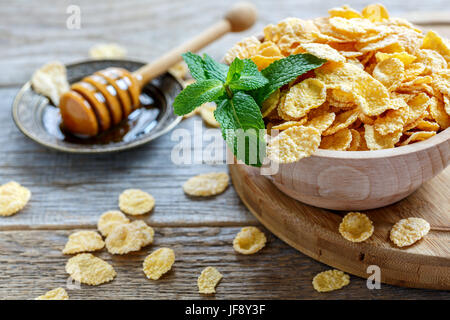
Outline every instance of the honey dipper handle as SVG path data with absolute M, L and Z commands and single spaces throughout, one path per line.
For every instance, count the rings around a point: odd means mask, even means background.
M 228 12 L 222 20 L 216 23 L 197 36 L 190 40 L 173 49 L 156 60 L 142 67 L 134 72 L 133 75 L 138 79 L 140 88 L 141 88 L 152 79 L 164 73 L 173 65 L 182 60 L 181 54 L 190 51 L 195 52 L 229 32 L 237 32 L 246 30 L 253 25 L 256 20 L 257 15 L 255 7 L 249 3 L 243 2 L 236 5 Z

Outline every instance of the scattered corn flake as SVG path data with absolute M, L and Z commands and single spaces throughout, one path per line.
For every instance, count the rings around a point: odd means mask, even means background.
M 119 225 L 129 223 L 130 221 L 122 212 L 115 210 L 111 211 L 108 211 L 102 214 L 98 221 L 97 225 L 98 229 L 102 235 L 106 237 L 107 236 L 111 233 L 113 229 Z
M 328 292 L 340 289 L 350 283 L 350 276 L 341 271 L 333 269 L 335 270 L 328 270 L 320 273 L 316 275 L 313 279 L 312 283 L 315 290 L 319 292 Z
M 31 192 L 26 188 L 16 182 L 12 181 L 7 183 L 0 186 L 0 216 L 10 216 L 15 214 L 24 208 L 28 202 L 31 196 Z
M 65 289 L 60 287 L 49 291 L 43 295 L 42 295 L 38 297 L 34 299 L 36 300 L 67 300 L 70 298 L 69 297 Z
M 216 120 L 214 114 L 215 109 L 216 111 L 216 107 L 215 103 L 206 103 L 199 107 L 199 112 L 202 118 L 206 124 L 212 127 L 216 127 L 216 128 L 220 127 L 220 125 Z
M 373 77 L 382 83 L 389 90 L 396 87 L 403 81 L 404 77 L 404 65 L 399 59 L 395 58 L 389 58 L 384 60 L 383 60 L 376 65 L 373 71 Z
M 251 59 L 256 65 L 260 71 L 266 68 L 271 64 L 276 61 L 281 59 L 285 57 L 281 55 L 279 56 L 271 56 L 269 57 L 261 55 L 256 55 L 252 57 L 251 58 Z
M 349 151 L 358 151 L 360 147 L 361 143 L 361 137 L 360 133 L 356 130 L 354 129 L 350 129 L 351 135 L 352 135 L 352 139 L 350 145 L 346 150 Z
M 395 144 L 399 141 L 402 134 L 402 130 L 397 131 L 390 134 L 384 135 L 379 134 L 374 128 L 375 127 L 370 125 L 364 124 L 365 132 L 365 139 L 367 146 L 370 150 L 378 150 L 383 149 L 394 148 Z
M 262 104 L 261 112 L 263 117 L 267 117 L 272 111 L 276 109 L 280 100 L 280 90 L 278 89 L 269 96 Z
M 63 250 L 63 254 L 72 254 L 84 252 L 90 252 L 100 250 L 105 246 L 105 244 L 101 236 L 97 232 L 93 231 L 79 231 L 70 235 L 66 244 Z
M 417 62 L 421 63 L 425 65 L 425 69 L 424 73 L 437 73 L 441 71 L 442 70 L 447 68 L 447 63 L 445 59 L 438 52 L 428 49 L 420 49 L 415 52 L 415 54 L 417 58 Z
M 175 254 L 173 250 L 169 248 L 160 248 L 152 253 L 146 257 L 143 263 L 143 270 L 148 279 L 157 280 L 164 274 L 168 272 L 172 267 L 175 261 Z
M 416 142 L 425 140 L 437 134 L 436 133 L 435 131 L 418 131 L 416 132 L 412 132 L 410 136 L 404 141 L 399 145 L 407 145 Z
M 335 49 L 326 44 L 316 43 L 305 43 L 300 46 L 307 52 L 317 57 L 324 59 L 328 61 L 339 62 L 346 62 L 346 59 Z
M 215 288 L 223 277 L 223 276 L 216 268 L 212 267 L 206 267 L 201 273 L 199 277 L 197 282 L 199 291 L 199 293 L 206 294 L 212 294 L 216 292 Z
M 331 135 L 343 129 L 347 128 L 355 122 L 358 118 L 358 111 L 356 110 L 350 110 L 341 113 L 336 116 L 334 121 L 332 125 L 322 133 L 325 136 Z
M 357 212 L 349 212 L 342 220 L 339 226 L 339 233 L 346 239 L 352 242 L 361 242 L 366 240 L 372 236 L 374 229 L 372 221 L 364 214 Z
M 316 108 L 323 104 L 326 99 L 326 88 L 323 82 L 319 80 L 309 78 L 291 87 L 283 104 L 278 106 L 279 113 L 285 114 L 290 117 L 295 119 L 299 119 L 305 116 L 309 110 Z
M 403 130 L 405 123 L 404 113 L 407 112 L 407 109 L 400 109 L 398 110 L 389 110 L 385 113 L 377 118 L 374 123 L 374 127 L 377 132 L 381 135 L 385 135 L 389 134 Z
M 425 220 L 421 218 L 411 217 L 399 221 L 393 226 L 390 232 L 390 238 L 393 243 L 399 247 L 409 246 L 413 244 L 425 236 L 429 232 L 430 228 L 430 224 Z
M 362 11 L 362 16 L 367 19 L 368 19 L 373 22 L 380 22 L 384 20 L 389 19 L 389 15 L 387 10 L 382 4 L 376 3 L 378 4 L 371 4 L 365 7 Z
M 352 139 L 352 135 L 349 129 L 345 128 L 331 135 L 325 136 L 322 139 L 320 144 L 320 148 L 323 149 L 342 151 L 347 149 L 350 147 Z
M 76 281 L 89 285 L 99 285 L 111 281 L 116 277 L 116 273 L 112 266 L 105 261 L 91 254 L 87 253 L 81 253 L 71 258 L 67 261 L 65 269 L 68 274 Z
M 142 221 L 138 220 L 130 223 L 125 224 L 121 224 L 115 227 L 108 235 L 105 240 L 106 247 L 108 251 L 112 254 L 124 254 L 135 251 L 139 251 L 143 247 L 153 242 L 154 230 Z
M 355 18 L 350 20 L 340 17 L 333 17 L 329 19 L 329 23 L 332 28 L 343 35 L 353 38 L 360 36 L 369 32 L 373 32 L 378 31 L 376 27 L 371 21 L 364 19 L 359 18 Z
M 450 97 L 445 96 L 443 97 L 444 103 L 444 108 L 448 116 L 450 116 Z
M 126 49 L 123 47 L 115 43 L 105 43 L 103 44 L 98 44 L 94 46 L 89 50 L 89 54 L 91 58 L 98 59 L 121 59 L 125 57 L 127 53 Z
M 184 192 L 189 195 L 194 196 L 210 196 L 217 195 L 225 191 L 229 184 L 229 177 L 227 173 L 223 172 L 212 172 L 198 175 L 191 178 L 184 183 L 183 188 Z
M 234 45 L 226 54 L 224 58 L 224 63 L 231 64 L 236 57 L 242 59 L 246 59 L 251 57 L 257 54 L 257 50 L 258 50 L 261 43 L 256 37 L 253 36 L 246 38 L 239 42 Z
M 432 122 L 427 120 L 419 120 L 419 121 L 416 126 L 415 129 L 423 131 L 438 131 L 440 127 L 436 122 Z
M 59 106 L 59 102 L 61 95 L 69 90 L 69 84 L 67 80 L 67 73 L 66 68 L 61 62 L 55 61 L 46 64 L 42 67 L 34 72 L 31 79 L 31 83 L 34 91 L 47 97 L 52 101 L 55 106 Z
M 419 63 L 413 62 L 415 63 L 412 63 L 405 68 L 405 81 L 409 81 L 414 79 L 418 76 L 422 74 L 425 70 L 426 68 L 424 64 L 423 63 Z
M 286 129 L 270 141 L 267 148 L 267 156 L 272 160 L 281 163 L 291 163 L 297 161 L 314 153 L 318 149 L 321 139 L 321 134 L 319 130 L 312 127 L 300 126 L 297 126 Z
M 119 199 L 119 207 L 121 211 L 127 214 L 132 215 L 141 215 L 150 212 L 153 208 L 155 204 L 155 200 L 152 195 L 139 189 L 127 189 L 120 194 Z
M 265 246 L 266 242 L 266 237 L 263 232 L 261 232 L 258 228 L 254 227 L 244 227 L 236 236 L 233 241 L 233 249 L 239 253 L 247 255 L 255 253 L 259 251 Z

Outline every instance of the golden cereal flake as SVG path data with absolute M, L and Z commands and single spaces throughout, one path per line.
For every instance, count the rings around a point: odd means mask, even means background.
M 448 40 L 444 39 L 441 37 L 435 32 L 431 30 L 428 32 L 423 40 L 422 48 L 425 49 L 430 49 L 436 51 L 441 55 L 448 61 L 450 60 L 450 45 Z
M 291 163 L 311 155 L 318 149 L 321 139 L 321 134 L 319 130 L 313 127 L 299 126 L 295 126 L 282 131 L 281 133 L 271 140 L 266 149 L 268 158 L 279 163 Z
M 404 69 L 404 65 L 399 59 L 395 58 L 388 58 L 378 63 L 375 67 L 373 71 L 373 77 L 382 83 L 386 88 L 390 89 L 394 88 L 400 84 L 403 80 L 405 71 Z
M 112 266 L 105 261 L 91 254 L 87 253 L 83 253 L 75 256 L 71 258 L 67 261 L 65 269 L 68 274 L 76 281 L 89 285 L 99 285 L 111 281 L 116 277 L 116 273 Z
M 389 15 L 387 10 L 382 4 L 376 3 L 378 4 L 371 4 L 365 7 L 362 11 L 362 16 L 367 19 L 368 19 L 373 22 L 380 22 L 384 20 L 389 19 Z
M 405 120 L 404 113 L 409 111 L 406 108 L 405 109 L 393 110 L 389 110 L 384 114 L 380 116 L 375 120 L 374 125 L 375 130 L 381 135 L 385 135 L 389 134 L 403 130 L 405 124 Z
M 434 122 L 427 120 L 419 120 L 415 128 L 416 129 L 423 131 L 438 131 L 440 127 L 436 122 Z
M 108 251 L 112 254 L 124 254 L 135 251 L 139 251 L 143 247 L 153 242 L 154 230 L 142 221 L 138 220 L 131 223 L 123 224 L 116 226 L 112 231 L 107 237 L 105 241 L 106 247 Z
M 26 188 L 16 182 L 12 181 L 0 186 L 0 216 L 10 216 L 18 212 L 24 208 L 28 202 L 31 196 L 31 192 Z
M 436 133 L 435 131 L 418 131 L 411 133 L 411 134 L 407 139 L 400 144 L 401 145 L 407 145 L 416 142 L 425 140 L 437 134 Z
M 67 300 L 70 298 L 69 297 L 65 289 L 60 287 L 49 291 L 43 295 L 42 295 L 38 297 L 34 299 L 36 300 Z
M 313 279 L 312 283 L 315 290 L 319 292 L 328 292 L 340 289 L 350 283 L 350 279 L 349 275 L 348 275 L 343 272 L 339 270 L 334 269 L 332 270 L 328 270 L 320 273 L 316 275 Z
M 442 130 L 446 129 L 446 128 L 450 127 L 450 116 L 446 111 L 444 102 L 434 98 L 434 103 L 431 103 L 429 107 L 430 113 L 434 120 L 438 123 Z
M 352 138 L 352 134 L 349 129 L 345 128 L 331 135 L 323 137 L 319 148 L 324 149 L 340 151 L 343 151 L 349 148 L 351 144 Z
M 347 128 L 355 122 L 358 118 L 358 111 L 356 110 L 351 110 L 340 113 L 336 116 L 334 121 L 330 127 L 323 132 L 323 135 L 327 136 L 335 133 L 343 129 Z
M 336 117 L 336 114 L 332 112 L 324 112 L 321 114 L 319 114 L 309 119 L 305 124 L 305 126 L 313 127 L 317 129 L 320 133 L 322 133 L 330 127 L 334 121 Z
M 348 19 L 357 18 L 362 18 L 362 15 L 358 12 L 347 5 L 343 5 L 345 6 L 329 9 L 328 12 L 331 18 L 332 17 L 340 17 Z
M 425 220 L 421 218 L 411 217 L 409 218 L 400 220 L 393 226 L 390 232 L 390 238 L 393 243 L 399 247 L 409 246 L 413 244 L 425 236 L 429 232 L 430 228 L 430 224 Z
M 395 144 L 399 141 L 402 134 L 402 130 L 397 131 L 386 135 L 382 135 L 377 132 L 374 128 L 374 126 L 368 125 L 364 125 L 365 131 L 365 139 L 367 146 L 370 150 L 378 150 L 383 149 L 394 148 Z
M 355 38 L 364 34 L 371 32 L 377 31 L 376 26 L 370 20 L 358 18 L 350 19 L 350 20 L 340 17 L 333 17 L 329 19 L 330 26 L 336 31 L 351 38 Z
M 405 67 L 409 65 L 416 60 L 415 56 L 406 52 L 399 52 L 391 53 L 377 52 L 375 55 L 377 62 L 379 63 L 390 58 L 395 58 L 401 61 Z
M 224 63 L 231 64 L 236 57 L 240 59 L 246 59 L 251 57 L 257 54 L 260 45 L 260 41 L 256 37 L 253 36 L 246 38 L 239 42 L 234 45 L 226 54 L 224 58 Z
M 352 139 L 350 145 L 346 150 L 349 151 L 358 151 L 360 147 L 361 143 L 361 137 L 360 133 L 356 130 L 354 129 L 350 129 L 351 135 L 352 135 Z
M 101 236 L 97 232 L 93 231 L 79 231 L 70 235 L 66 244 L 63 250 L 63 254 L 73 254 L 83 252 L 88 252 L 100 250 L 105 246 L 105 244 Z
M 326 101 L 326 87 L 320 80 L 309 78 L 293 86 L 289 91 L 283 104 L 278 107 L 281 112 L 286 115 L 295 119 L 299 119 L 305 116 L 309 110 L 319 107 Z
M 306 116 L 298 121 L 287 121 L 277 125 L 275 125 L 270 129 L 277 130 L 281 130 L 279 131 L 285 130 L 291 127 L 296 126 L 304 125 L 307 120 Z
M 175 255 L 173 250 L 169 248 L 161 248 L 148 255 L 145 259 L 143 265 L 143 270 L 148 279 L 157 280 L 164 274 L 168 272 L 172 267 L 175 261 Z
M 155 204 L 155 200 L 152 195 L 139 189 L 127 189 L 120 194 L 119 199 L 119 206 L 121 211 L 127 214 L 132 215 L 141 215 L 150 212 L 153 208 Z
M 181 80 L 183 80 L 187 75 L 189 71 L 188 68 L 187 64 L 183 61 L 176 64 L 169 69 L 169 72 L 178 79 Z
M 199 290 L 199 293 L 206 294 L 212 294 L 216 292 L 215 288 L 223 277 L 223 276 L 216 268 L 212 267 L 206 267 L 201 273 L 199 277 L 197 282 Z
M 342 220 L 339 226 L 339 233 L 346 239 L 352 242 L 361 242 L 366 240 L 372 236 L 374 229 L 372 221 L 364 214 L 357 212 L 349 212 Z
M 261 232 L 258 228 L 254 227 L 244 227 L 236 236 L 233 241 L 233 249 L 239 253 L 248 255 L 249 254 L 253 254 L 261 250 L 265 245 L 267 240 L 263 232 Z
M 113 229 L 119 225 L 129 223 L 130 221 L 122 212 L 115 210 L 111 210 L 113 211 L 108 211 L 102 214 L 98 221 L 97 225 L 98 229 L 102 235 L 106 237 L 107 236 L 111 233 Z
M 262 104 L 261 112 L 263 117 L 267 117 L 272 111 L 276 109 L 279 103 L 281 94 L 279 89 L 278 89 L 270 95 Z
M 217 195 L 225 191 L 229 184 L 229 177 L 227 173 L 223 172 L 213 172 L 211 173 L 201 174 L 193 177 L 186 181 L 183 186 L 183 189 L 186 194 L 193 196 L 210 196 Z
M 324 59 L 328 61 L 339 62 L 346 62 L 346 59 L 335 49 L 326 44 L 316 43 L 305 43 L 301 45 L 303 49 L 305 49 L 306 52 L 311 54 L 317 57 Z
M 218 128 L 220 125 L 216 120 L 214 114 L 215 109 L 216 111 L 216 107 L 215 103 L 206 103 L 199 107 L 199 112 L 204 122 L 209 126 Z
M 115 43 L 102 43 L 104 44 L 99 44 L 94 46 L 89 50 L 89 54 L 91 58 L 98 59 L 121 59 L 125 57 L 127 53 L 127 50 L 123 47 Z
M 31 83 L 34 90 L 38 93 L 50 98 L 55 106 L 59 106 L 59 102 L 61 95 L 69 90 L 69 84 L 67 80 L 67 75 L 66 68 L 61 62 L 55 61 L 46 64 L 42 67 L 34 72 L 31 79 Z
M 355 102 L 362 110 L 365 115 L 370 116 L 376 116 L 389 109 L 389 92 L 382 84 L 363 70 L 349 63 L 344 63 L 343 67 L 336 68 L 330 71 L 315 69 L 318 79 L 325 83 L 326 88 L 336 89 L 334 88 L 340 89 L 344 87 L 348 87 L 348 91 L 353 93 L 355 98 Z

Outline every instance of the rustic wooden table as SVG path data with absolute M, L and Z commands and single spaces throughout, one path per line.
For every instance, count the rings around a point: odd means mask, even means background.
M 50 60 L 57 59 L 67 63 L 86 58 L 89 47 L 100 42 L 117 42 L 126 47 L 130 57 L 148 61 L 213 23 L 229 5 L 229 1 L 183 0 L 123 1 L 117 0 L 71 1 L 81 7 L 81 30 L 68 30 L 66 24 L 68 3 L 44 0 L 37 2 L 0 0 L 0 184 L 14 179 L 32 190 L 33 196 L 27 208 L 15 216 L 0 219 L 0 299 L 31 299 L 55 287 L 65 286 L 67 278 L 64 268 L 67 258 L 61 252 L 69 234 L 78 229 L 95 229 L 97 219 L 103 211 L 116 208 L 118 195 L 124 188 L 137 187 L 148 191 L 156 197 L 156 210 L 143 218 L 156 230 L 154 244 L 137 253 L 114 257 L 103 251 L 98 255 L 114 265 L 118 275 L 114 282 L 96 287 L 81 286 L 80 290 L 69 290 L 72 299 L 276 299 L 331 299 L 342 298 L 365 299 L 422 299 L 427 298 L 450 299 L 450 292 L 412 289 L 382 285 L 381 290 L 368 290 L 364 279 L 352 277 L 350 285 L 343 290 L 325 294 L 314 292 L 311 283 L 312 277 L 327 267 L 294 250 L 266 231 L 269 243 L 260 253 L 250 256 L 237 255 L 232 248 L 232 239 L 242 226 L 259 224 L 243 205 L 231 187 L 222 195 L 209 199 L 194 200 L 184 195 L 180 185 L 192 175 L 211 171 L 226 170 L 225 165 L 175 165 L 168 161 L 172 148 L 176 143 L 169 134 L 139 149 L 116 154 L 91 156 L 65 154 L 47 150 L 24 137 L 13 124 L 10 113 L 12 101 L 20 86 L 28 80 L 33 70 Z M 261 14 L 260 23 L 246 34 L 256 33 L 264 25 L 287 16 L 312 17 L 326 14 L 326 8 L 338 5 L 341 1 L 275 1 L 265 0 L 256 2 Z M 390 12 L 409 16 L 425 24 L 433 23 L 433 28 L 449 36 L 448 14 L 441 13 L 443 9 L 449 10 L 448 1 L 389 1 Z M 174 269 L 158 281 L 146 280 L 141 269 L 143 259 L 150 251 L 163 246 L 174 248 L 177 258 Z M 214 297 L 203 297 L 197 293 L 196 278 L 205 266 L 215 266 L 225 275 Z M 229 46 L 243 36 L 234 34 L 225 37 L 205 50 L 219 58 Z M 180 127 L 191 131 L 195 118 L 181 122 Z M 359 9 L 363 7 L 359 1 L 344 1 Z M 449 168 L 443 174 L 450 178 Z M 420 14 L 407 12 L 420 10 Z

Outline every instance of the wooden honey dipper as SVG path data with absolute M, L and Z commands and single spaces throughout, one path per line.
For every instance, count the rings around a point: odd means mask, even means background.
M 123 68 L 109 68 L 97 72 L 72 85 L 70 90 L 61 96 L 59 107 L 65 129 L 72 133 L 87 136 L 94 136 L 107 130 L 127 118 L 130 113 L 139 107 L 139 96 L 142 89 L 149 81 L 165 72 L 172 66 L 181 60 L 181 54 L 190 51 L 195 52 L 229 32 L 237 32 L 246 30 L 254 24 L 257 15 L 255 7 L 248 3 L 238 3 L 228 12 L 223 19 L 192 39 L 173 49 L 158 59 L 131 73 Z

